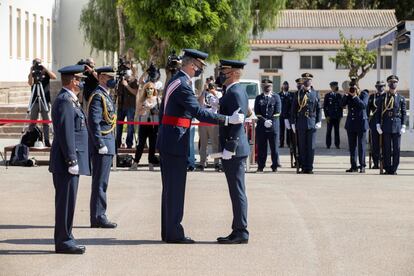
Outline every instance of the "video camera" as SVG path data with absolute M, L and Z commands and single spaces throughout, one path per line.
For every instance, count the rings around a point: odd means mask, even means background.
M 86 60 L 82 59 L 79 61 L 78 61 L 77 65 L 87 65 L 92 68 L 93 67 L 91 63 Z
M 123 58 L 119 58 L 118 62 L 118 66 L 116 74 L 117 81 L 118 79 L 119 81 L 125 79 L 126 74 L 127 76 L 127 71 L 130 70 L 131 70 L 131 63 Z
M 176 55 L 176 52 L 174 51 L 172 51 L 170 55 L 168 57 L 166 68 L 166 69 L 170 71 L 171 75 L 173 75 L 180 69 L 181 65 L 181 57 Z
M 40 82 L 42 78 L 43 72 L 44 67 L 43 66 L 39 60 L 35 59 L 34 61 L 33 59 L 32 75 L 35 84 Z
M 152 62 L 149 67 L 146 71 L 148 74 L 148 81 L 150 81 L 154 83 L 158 81 L 160 78 L 160 71 Z

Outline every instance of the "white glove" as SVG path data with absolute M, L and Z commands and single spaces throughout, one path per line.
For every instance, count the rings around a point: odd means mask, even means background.
M 222 155 L 222 159 L 226 160 L 230 160 L 235 153 L 229 151 L 225 149 L 224 148 Z
M 381 128 L 380 124 L 376 124 L 376 126 L 377 132 L 381 135 L 383 132 Z
M 264 125 L 267 129 L 268 128 L 272 127 L 272 121 L 270 120 L 265 120 Z
M 284 122 L 286 129 L 291 129 L 291 126 L 288 119 L 284 119 Z
M 404 125 L 402 125 L 402 127 L 400 131 L 400 134 L 404 134 L 406 131 L 406 126 Z
M 104 146 L 98 150 L 98 153 L 101 154 L 107 154 L 108 152 L 108 148 L 105 146 Z
M 293 132 L 296 133 L 296 129 L 295 124 L 292 124 L 291 127 Z
M 318 129 L 322 128 L 321 127 L 321 122 L 319 122 L 315 124 L 315 128 Z
M 68 172 L 73 175 L 78 175 L 79 173 L 79 166 L 77 165 L 73 166 L 72 166 L 68 168 Z
M 231 124 L 241 124 L 243 123 L 245 118 L 244 114 L 240 113 L 239 112 L 241 108 L 239 107 L 237 110 L 236 109 L 232 115 L 228 117 L 228 122 Z

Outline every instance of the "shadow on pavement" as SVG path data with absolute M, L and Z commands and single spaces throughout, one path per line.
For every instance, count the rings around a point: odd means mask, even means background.
M 140 245 L 163 244 L 164 242 L 157 240 L 119 240 L 112 238 L 93 238 L 89 239 L 76 239 L 76 243 L 84 245 Z M 16 244 L 21 245 L 54 245 L 54 239 L 9 239 L 0 241 L 0 243 Z
M 54 227 L 55 226 L 41 225 L 0 225 L 0 230 L 10 230 L 29 229 L 53 229 Z M 90 226 L 75 226 L 72 228 L 80 228 L 78 229 L 85 228 L 90 228 Z
M 44 250 L 0 250 L 0 255 L 40 255 L 51 254 L 55 254 L 55 252 L 54 251 Z

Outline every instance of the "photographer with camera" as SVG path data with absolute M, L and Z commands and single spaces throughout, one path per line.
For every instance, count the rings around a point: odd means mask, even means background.
M 83 102 L 84 106 L 86 106 L 89 100 L 89 98 L 92 93 L 97 87 L 99 85 L 98 76 L 97 72 L 95 72 L 95 63 L 93 59 L 94 58 L 86 58 L 88 59 L 84 60 L 83 59 L 78 62 L 78 65 L 84 65 L 85 69 L 84 73 L 83 73 L 86 77 L 84 81 L 83 96 Z
M 163 87 L 163 85 L 160 79 L 161 76 L 159 68 L 158 68 L 152 63 L 151 63 L 147 70 L 142 74 L 139 80 L 139 84 L 142 85 L 146 84 L 148 82 L 152 82 L 155 86 L 155 87 L 159 92 Z
M 151 123 L 160 121 L 158 117 L 161 100 L 158 95 L 158 91 L 157 91 L 153 82 L 147 82 L 143 87 L 139 94 L 139 98 L 137 100 L 137 106 L 136 110 L 137 116 L 137 120 L 140 122 L 151 122 Z M 139 141 L 136 147 L 135 159 L 133 165 L 131 166 L 131 170 L 136 170 L 141 158 L 147 139 L 149 140 L 149 148 L 148 161 L 151 171 L 154 165 L 158 165 L 159 161 L 155 154 L 155 147 L 157 138 L 158 130 L 158 125 L 140 125 L 138 132 L 138 139 Z
M 118 68 L 117 74 L 117 78 L 119 82 L 116 90 L 117 104 L 117 117 L 119 121 L 124 121 L 126 117 L 128 122 L 133 122 L 135 114 L 136 98 L 138 90 L 138 83 L 132 71 L 132 65 L 130 61 L 123 61 L 121 58 Z M 126 144 L 127 148 L 132 148 L 133 142 L 134 129 L 134 125 L 127 125 L 127 133 Z M 122 141 L 123 125 L 117 125 L 116 144 L 117 148 L 121 147 Z
M 41 59 L 35 58 L 32 63 L 28 77 L 28 83 L 31 87 L 31 98 L 29 103 L 28 112 L 30 116 L 30 120 L 37 120 L 40 112 L 43 120 L 50 120 L 49 113 L 51 99 L 50 94 L 50 79 L 55 79 L 57 78 L 55 74 L 42 65 Z M 45 146 L 50 147 L 49 134 L 49 126 L 46 122 L 43 125 L 43 131 Z M 36 124 L 32 122 L 29 126 L 29 131 L 33 130 Z

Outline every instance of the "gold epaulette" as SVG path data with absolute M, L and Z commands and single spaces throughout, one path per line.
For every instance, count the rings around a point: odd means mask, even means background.
M 89 108 L 94 96 L 99 95 L 101 96 L 102 104 L 103 108 L 103 112 L 102 114 L 103 118 L 107 124 L 111 126 L 111 128 L 110 129 L 105 131 L 101 131 L 101 134 L 104 135 L 108 134 L 113 131 L 116 125 L 117 120 L 117 116 L 116 114 L 110 115 L 107 108 L 105 96 L 99 93 L 93 93 L 90 97 L 87 108 L 87 111 L 89 111 Z

